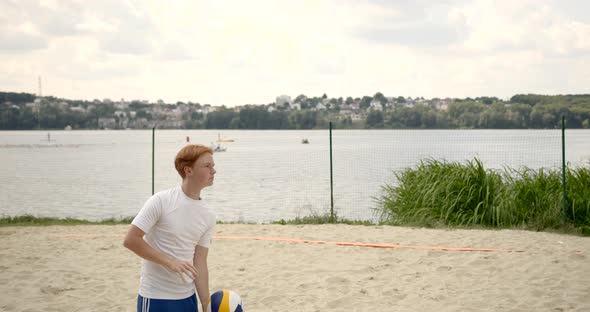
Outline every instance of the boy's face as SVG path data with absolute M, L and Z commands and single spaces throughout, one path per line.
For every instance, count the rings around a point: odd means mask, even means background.
M 204 188 L 213 184 L 214 178 L 216 171 L 214 168 L 215 164 L 212 155 L 208 153 L 205 153 L 198 158 L 191 169 L 191 174 L 186 176 L 198 185 Z

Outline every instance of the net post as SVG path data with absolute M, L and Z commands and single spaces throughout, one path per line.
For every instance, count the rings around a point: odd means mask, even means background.
M 155 127 L 153 127 L 152 130 L 152 171 L 152 196 L 154 193 L 154 183 L 155 179 L 154 175 L 155 169 L 154 171 L 155 163 Z
M 335 222 L 334 213 L 334 207 L 333 186 L 333 166 L 332 145 L 332 123 L 330 120 L 329 125 L 329 142 L 330 146 L 329 150 L 330 156 L 330 205 L 330 222 L 333 223 Z
M 565 148 L 565 116 L 562 115 L 561 123 L 561 127 L 562 149 L 562 219 L 564 226 L 566 222 L 566 206 L 567 202 L 566 193 L 566 171 Z

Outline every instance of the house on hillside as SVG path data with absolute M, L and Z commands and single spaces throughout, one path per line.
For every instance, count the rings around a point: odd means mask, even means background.
M 372 100 L 369 107 L 369 110 L 382 111 L 383 111 L 383 107 L 380 101 L 376 100 Z

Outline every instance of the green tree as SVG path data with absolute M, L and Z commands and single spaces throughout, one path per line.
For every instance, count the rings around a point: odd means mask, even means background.
M 363 97 L 360 101 L 360 108 L 363 109 L 367 109 L 372 101 L 372 97 L 367 96 L 363 96 Z
M 27 93 L 2 92 L 0 92 L 0 103 L 9 102 L 15 104 L 21 104 L 30 103 L 34 101 L 36 97 L 35 95 Z
M 386 98 L 381 92 L 377 92 L 373 97 L 373 99 L 379 101 L 384 108 L 386 106 L 384 105 L 388 102 Z
M 231 121 L 235 116 L 235 112 L 228 109 L 223 106 L 218 111 L 208 113 L 206 117 L 206 129 L 228 129 Z
M 384 117 L 383 112 L 374 110 L 373 110 L 369 112 L 369 113 L 366 120 L 366 127 L 369 128 L 383 128 L 384 124 Z
M 308 111 L 298 111 L 292 112 L 289 116 L 289 128 L 294 129 L 311 129 L 315 128 L 317 120 L 317 111 L 312 111 L 306 110 Z
M 515 103 L 510 106 L 509 113 L 509 117 L 508 117 L 511 121 L 512 125 L 516 128 L 525 128 L 529 127 L 530 123 L 530 117 L 532 109 L 531 105 L 519 103 Z

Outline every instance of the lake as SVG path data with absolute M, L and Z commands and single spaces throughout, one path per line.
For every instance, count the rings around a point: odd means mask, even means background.
M 152 130 L 116 130 L 100 131 L 81 130 L 77 131 L 0 131 L 0 215 L 9 216 L 28 214 L 39 216 L 70 217 L 92 220 L 134 216 L 152 192 L 151 166 L 152 148 Z M 217 213 L 219 220 L 259 223 L 325 213 L 330 211 L 330 162 L 328 130 L 223 130 L 157 130 L 155 137 L 155 192 L 180 184 L 180 178 L 172 165 L 177 151 L 185 145 L 188 136 L 191 143 L 210 144 L 220 136 L 235 140 L 223 144 L 228 150 L 214 154 L 217 172 L 214 186 L 205 189 L 202 196 Z M 479 157 L 486 168 L 521 167 L 552 168 L 561 166 L 561 130 L 333 130 L 333 184 L 335 210 L 339 217 L 375 221 L 373 198 L 379 195 L 383 183 L 395 183 L 394 172 L 417 164 L 421 159 L 430 158 L 462 161 Z M 590 130 L 566 130 L 566 160 L 576 166 L 590 163 Z M 310 144 L 301 144 L 302 138 L 307 138 Z

